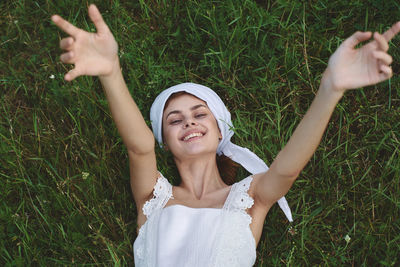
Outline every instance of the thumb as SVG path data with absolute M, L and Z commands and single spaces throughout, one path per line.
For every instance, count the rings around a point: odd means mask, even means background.
M 93 4 L 91 4 L 88 10 L 89 16 L 93 23 L 94 23 L 98 33 L 104 33 L 108 31 L 109 31 L 108 27 L 104 21 L 97 7 Z
M 362 32 L 358 31 L 353 34 L 353 35 L 346 39 L 343 43 L 343 45 L 349 47 L 349 48 L 353 48 L 358 44 L 371 38 L 372 34 L 371 32 Z
M 64 76 L 64 78 L 65 80 L 69 82 L 73 80 L 79 76 L 81 75 L 79 71 L 75 68 L 71 70 Z

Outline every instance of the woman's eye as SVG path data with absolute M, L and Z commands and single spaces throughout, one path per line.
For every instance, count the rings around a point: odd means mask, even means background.
M 208 114 L 202 114 L 204 113 L 200 114 L 198 114 L 194 117 L 198 118 L 201 118 L 206 116 Z
M 169 124 L 175 125 L 173 124 L 178 124 L 183 120 L 173 120 L 169 122 L 171 123 Z

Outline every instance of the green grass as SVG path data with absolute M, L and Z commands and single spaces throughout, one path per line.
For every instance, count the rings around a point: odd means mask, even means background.
M 87 1 L 0 1 L 0 266 L 100 265 L 133 266 L 132 244 L 136 236 L 136 212 L 129 186 L 129 172 L 126 151 L 112 119 L 98 79 L 84 76 L 71 83 L 63 82 L 63 75 L 70 67 L 59 63 L 58 38 L 65 36 L 49 20 L 55 12 L 87 30 L 95 30 L 87 18 Z M 198 82 L 215 89 L 231 109 L 236 129 L 235 142 L 253 150 L 269 164 L 288 140 L 312 101 L 328 59 L 341 41 L 357 30 L 383 31 L 400 18 L 400 4 L 395 0 L 344 1 L 233 1 L 124 1 L 95 1 L 119 43 L 119 51 L 124 74 L 131 93 L 147 120 L 150 106 L 156 95 L 169 86 L 186 81 Z M 347 93 L 336 108 L 320 146 L 287 196 L 296 221 L 290 226 L 277 206 L 268 215 L 263 236 L 259 244 L 257 266 L 306 266 L 313 265 L 398 266 L 400 262 L 400 156 L 400 101 L 400 45 L 398 37 L 392 41 L 390 51 L 394 59 L 393 67 L 395 75 L 389 82 Z M 176 173 L 169 159 L 159 151 L 159 169 L 174 182 Z

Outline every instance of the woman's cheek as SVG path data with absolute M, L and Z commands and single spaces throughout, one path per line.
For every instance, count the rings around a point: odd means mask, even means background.
M 178 136 L 177 135 L 177 131 L 173 128 L 175 127 L 169 126 L 166 132 L 165 136 L 166 140 L 164 140 L 168 143 L 172 143 L 177 140 Z

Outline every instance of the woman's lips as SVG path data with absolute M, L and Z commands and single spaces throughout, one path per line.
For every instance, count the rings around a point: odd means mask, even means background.
M 200 132 L 192 132 L 184 136 L 181 140 L 184 141 L 189 141 L 193 139 L 197 139 L 203 136 L 204 136 L 204 134 Z

